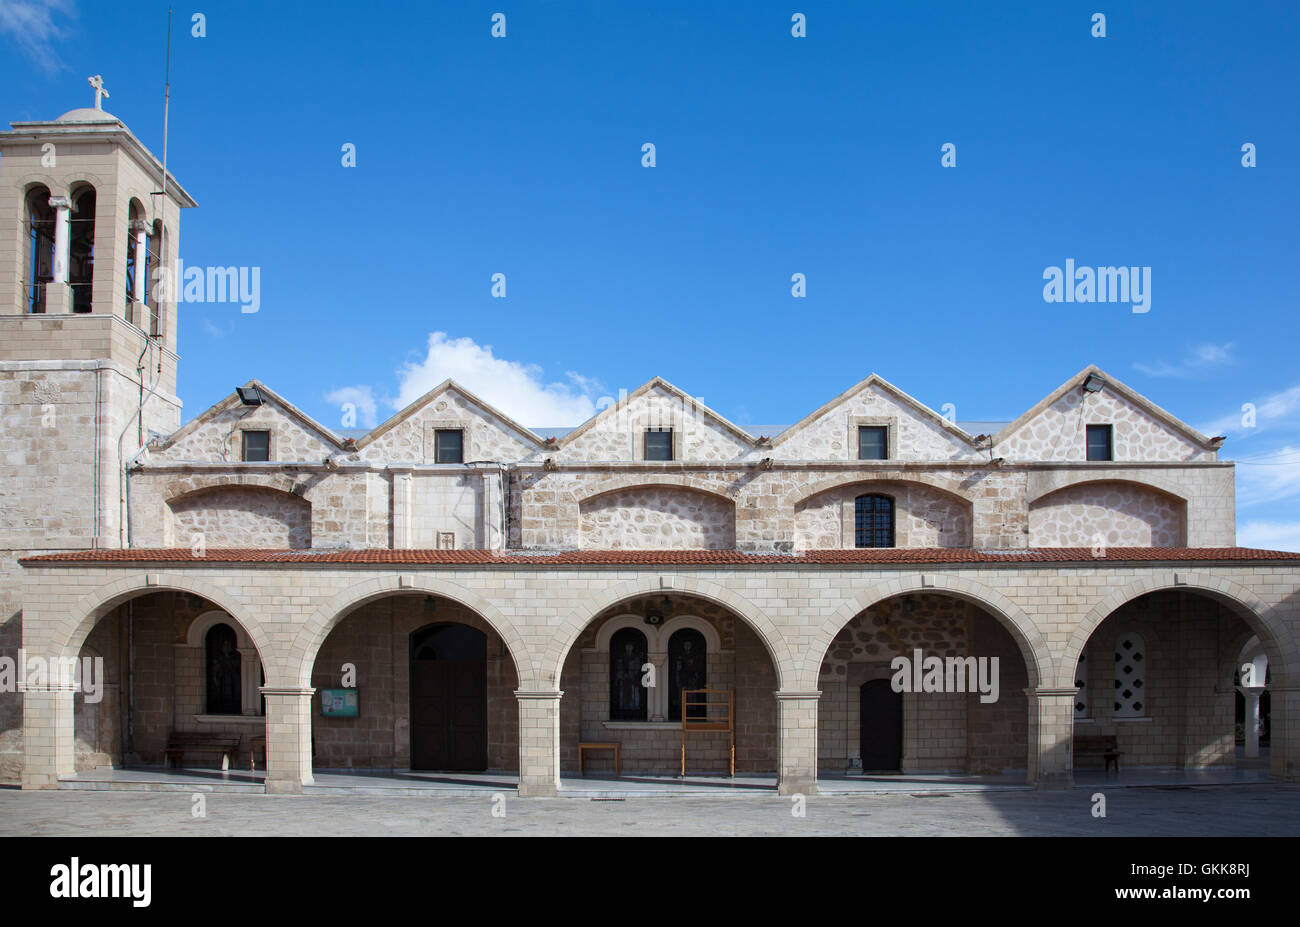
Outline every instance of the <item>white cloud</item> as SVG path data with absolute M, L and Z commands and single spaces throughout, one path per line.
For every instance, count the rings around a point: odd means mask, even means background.
M 63 64 L 53 49 L 54 42 L 65 34 L 62 28 L 54 23 L 54 14 L 74 15 L 73 0 L 0 0 L 0 33 L 14 41 L 30 59 L 47 73 L 54 73 L 62 68 Z
M 1142 373 L 1156 377 L 1186 377 L 1200 372 L 1209 367 L 1228 365 L 1236 362 L 1232 353 L 1233 343 L 1228 343 L 1223 345 L 1207 344 L 1193 347 L 1182 361 L 1176 364 L 1172 364 L 1162 359 L 1153 364 L 1135 363 L 1133 366 Z
M 403 408 L 448 378 L 453 380 L 525 426 L 576 426 L 591 417 L 596 411 L 595 397 L 599 391 L 595 382 L 574 372 L 566 372 L 567 382 L 543 382 L 543 370 L 538 365 L 508 360 L 495 356 L 491 345 L 480 345 L 468 337 L 450 339 L 445 332 L 434 332 L 429 335 L 426 356 L 421 361 L 404 365 L 397 373 L 399 381 L 398 396 L 389 403 L 395 408 Z
M 1286 522 L 1252 521 L 1239 526 L 1237 542 L 1239 546 L 1268 550 L 1295 551 L 1300 553 L 1300 521 Z
M 1254 426 L 1248 426 L 1245 422 L 1245 411 L 1239 411 L 1227 414 L 1201 427 L 1202 433 L 1209 435 L 1229 435 L 1257 432 L 1276 425 L 1300 426 L 1297 416 L 1300 411 L 1300 384 L 1270 395 L 1259 401 L 1253 401 L 1248 397 L 1242 401 L 1241 405 L 1251 402 L 1254 406 Z
M 361 427 L 371 429 L 377 426 L 377 401 L 370 386 L 356 385 L 339 388 L 325 394 L 325 400 L 338 406 L 340 411 L 339 427 Z M 350 411 L 343 407 L 347 404 L 351 404 L 356 414 L 356 421 L 350 425 L 345 423 L 343 417 Z

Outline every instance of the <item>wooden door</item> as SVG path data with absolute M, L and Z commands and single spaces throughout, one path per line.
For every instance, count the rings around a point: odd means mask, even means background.
M 860 690 L 860 749 L 864 771 L 883 770 L 895 771 L 901 769 L 902 745 L 902 694 L 894 691 L 888 678 L 864 683 Z
M 423 770 L 480 771 L 487 768 L 486 689 L 486 640 L 481 632 L 463 625 L 447 624 L 424 629 L 412 635 L 411 686 L 411 768 Z

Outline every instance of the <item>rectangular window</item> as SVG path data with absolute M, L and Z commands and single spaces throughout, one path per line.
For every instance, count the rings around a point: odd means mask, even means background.
M 644 460 L 649 461 L 672 461 L 672 429 L 667 427 L 662 429 L 650 429 L 645 432 L 645 449 Z
M 242 460 L 248 462 L 269 461 L 270 431 L 260 431 L 244 430 L 242 434 Z
M 1087 460 L 1106 461 L 1113 460 L 1113 444 L 1112 440 L 1113 426 L 1109 425 L 1088 425 L 1086 428 Z
M 888 426 L 860 426 L 858 430 L 858 460 L 883 460 L 888 459 Z
M 435 462 L 439 464 L 458 463 L 463 463 L 463 431 L 459 429 L 440 429 L 435 431 Z

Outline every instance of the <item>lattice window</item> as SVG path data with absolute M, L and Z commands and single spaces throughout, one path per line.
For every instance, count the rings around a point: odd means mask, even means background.
M 855 499 L 855 548 L 892 548 L 894 544 L 894 500 L 888 496 L 876 494 L 861 495 Z
M 1144 717 L 1146 713 L 1145 678 L 1145 647 L 1142 635 L 1135 633 L 1126 633 L 1117 640 L 1115 652 L 1115 690 L 1114 713 L 1115 717 Z
M 1088 718 L 1088 698 L 1087 679 L 1088 671 L 1086 651 L 1080 654 L 1075 674 L 1075 685 L 1078 689 L 1074 709 L 1075 718 Z

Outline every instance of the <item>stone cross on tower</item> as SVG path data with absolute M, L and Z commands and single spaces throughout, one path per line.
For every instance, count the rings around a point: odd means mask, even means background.
M 99 74 L 89 78 L 88 81 L 94 90 L 95 94 L 95 109 L 102 110 L 102 98 L 107 98 L 111 95 L 103 86 L 102 78 Z

